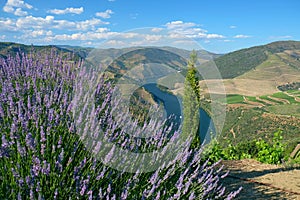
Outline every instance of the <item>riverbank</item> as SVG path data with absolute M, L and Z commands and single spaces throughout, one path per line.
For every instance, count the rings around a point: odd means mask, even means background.
M 153 83 L 151 84 L 147 84 L 143 86 L 147 92 L 148 92 L 152 95 L 154 100 L 158 103 L 162 103 L 167 114 L 166 118 L 167 117 L 173 116 L 173 121 L 174 123 L 179 125 L 181 124 L 183 119 L 182 106 L 182 100 L 181 98 L 176 96 L 169 92 L 165 92 L 166 88 L 162 89 L 161 88 L 161 87 L 156 86 L 158 85 Z M 211 135 L 214 135 L 216 131 L 213 121 L 210 116 L 211 111 L 207 112 L 208 109 L 203 109 L 203 107 L 199 108 L 200 119 L 199 130 L 199 136 L 202 142 L 205 141 L 205 143 L 209 143 L 211 140 Z

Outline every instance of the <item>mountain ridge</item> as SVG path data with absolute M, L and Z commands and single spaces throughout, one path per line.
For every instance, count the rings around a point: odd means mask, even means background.
M 257 76 L 256 71 L 262 70 L 266 77 L 271 75 L 273 69 L 277 70 L 276 76 L 284 76 L 284 73 L 300 73 L 300 41 L 277 41 L 268 44 L 251 47 L 235 51 L 222 55 L 209 52 L 202 50 L 197 51 L 199 59 L 201 64 L 199 69 L 210 70 L 211 64 L 216 65 L 223 79 L 237 79 L 253 77 Z M 49 45 L 43 46 L 37 45 L 27 45 L 10 42 L 0 42 L 0 56 L 5 58 L 9 54 L 15 55 L 18 51 L 23 51 L 28 54 L 33 49 L 36 51 L 53 49 L 65 53 L 74 53 L 83 59 L 101 61 L 105 61 L 107 65 L 111 64 L 122 55 L 124 60 L 124 54 L 128 55 L 132 52 L 135 52 L 141 56 L 150 49 L 152 49 L 152 54 L 147 55 L 149 60 L 161 59 L 165 59 L 162 55 L 167 55 L 166 59 L 170 60 L 173 58 L 178 61 L 177 55 L 181 56 L 184 59 L 188 60 L 190 51 L 188 50 L 165 46 L 161 47 L 133 47 L 117 49 L 113 48 L 107 49 L 96 49 L 85 47 L 62 45 Z M 295 78 L 286 78 L 286 81 L 279 81 L 282 83 L 295 82 Z M 180 62 L 181 68 L 185 68 L 186 62 Z M 269 73 L 268 75 L 265 65 L 269 63 L 270 66 L 268 67 Z M 171 53 L 174 57 L 170 57 Z M 137 60 L 141 60 L 141 58 L 137 58 Z M 273 68 L 272 70 L 272 63 L 274 64 Z M 281 69 L 284 69 L 281 74 Z
M 289 50 L 294 52 L 295 51 L 300 50 L 300 42 L 296 41 L 278 41 L 274 42 L 264 45 L 256 46 L 235 51 L 226 54 L 215 59 L 214 61 L 220 72 L 222 77 L 225 79 L 230 79 L 235 78 L 242 75 L 258 66 L 267 60 L 269 54 L 276 54 L 284 52 Z M 203 67 L 207 67 L 210 63 L 206 63 Z M 300 53 L 297 53 L 298 57 L 300 57 Z M 296 64 L 300 66 L 300 63 Z

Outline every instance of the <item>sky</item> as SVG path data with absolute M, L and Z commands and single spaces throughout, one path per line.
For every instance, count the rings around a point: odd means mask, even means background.
M 300 14 L 299 10 L 300 0 L 253 0 L 249 1 L 237 0 L 217 0 L 213 1 L 193 0 L 67 0 L 52 0 L 48 1 L 42 0 L 0 0 L 0 41 L 39 45 L 67 45 L 91 47 L 116 47 L 148 45 L 174 46 L 187 49 L 200 48 L 217 53 L 225 53 L 248 47 L 265 44 L 275 41 L 284 40 L 300 40 Z M 189 46 L 186 41 L 194 44 Z

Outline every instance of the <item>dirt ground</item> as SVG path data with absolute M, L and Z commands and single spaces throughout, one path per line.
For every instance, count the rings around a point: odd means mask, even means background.
M 255 200 L 265 199 L 292 200 L 300 200 L 300 167 L 298 166 L 290 167 L 282 165 L 275 165 L 263 164 L 257 161 L 250 159 L 244 159 L 246 160 L 228 161 L 222 161 L 223 166 L 224 164 L 224 169 L 230 170 L 229 176 L 222 181 L 224 185 L 231 190 L 238 189 L 241 185 L 243 188 L 237 199 L 244 200 L 254 199 Z

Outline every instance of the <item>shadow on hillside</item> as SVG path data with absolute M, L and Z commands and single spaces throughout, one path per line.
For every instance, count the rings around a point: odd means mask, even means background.
M 288 200 L 291 199 L 289 195 L 279 190 L 271 189 L 265 186 L 258 185 L 254 183 L 248 182 L 241 180 L 229 177 L 222 181 L 222 182 L 226 188 L 227 188 L 231 191 L 237 190 L 241 185 L 243 188 L 239 195 L 238 195 L 236 199 L 241 200 L 246 200 L 253 199 L 257 200 L 276 199 Z
M 286 171 L 295 170 L 300 170 L 300 166 L 296 166 L 298 167 L 285 167 L 273 169 L 268 169 L 257 171 L 251 171 L 247 172 L 239 170 L 231 169 L 230 170 L 230 174 L 234 176 L 237 176 L 243 178 L 248 178 L 250 179 L 266 175 L 266 174 L 275 173 Z
M 257 200 L 262 199 L 279 199 L 288 200 L 293 199 L 294 195 L 287 192 L 282 191 L 282 190 L 270 187 L 266 185 L 262 185 L 257 183 L 251 182 L 237 178 L 237 177 L 251 179 L 272 173 L 277 173 L 279 172 L 292 170 L 296 169 L 300 169 L 300 167 L 292 167 L 288 168 L 270 169 L 259 171 L 253 171 L 247 172 L 239 170 L 232 169 L 230 170 L 230 174 L 226 178 L 221 181 L 226 188 L 231 191 L 237 190 L 242 185 L 243 189 L 238 196 L 237 199 L 242 200 L 246 200 L 253 199 Z

